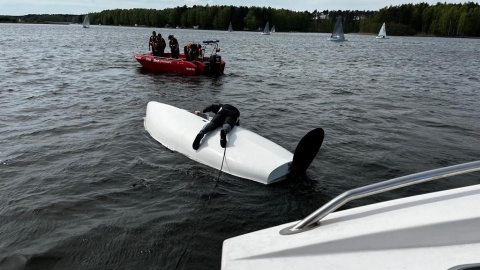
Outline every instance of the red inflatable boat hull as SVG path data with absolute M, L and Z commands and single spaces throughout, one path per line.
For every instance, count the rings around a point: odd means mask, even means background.
M 180 54 L 179 59 L 175 59 L 170 57 L 170 53 L 166 53 L 164 57 L 153 56 L 151 52 L 147 54 L 135 54 L 134 56 L 137 61 L 146 69 L 155 72 L 176 73 L 180 74 L 193 76 L 206 74 L 206 69 L 208 66 L 203 63 L 208 63 L 209 59 L 205 58 L 203 62 L 201 61 L 187 61 L 184 54 Z M 225 66 L 225 62 L 221 60 L 219 75 L 223 75 Z

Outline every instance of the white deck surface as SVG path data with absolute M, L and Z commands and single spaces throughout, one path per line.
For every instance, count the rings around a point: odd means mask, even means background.
M 467 187 L 411 197 L 336 212 L 324 217 L 319 228 L 292 235 L 279 235 L 280 230 L 295 223 L 291 223 L 225 240 L 223 245 L 222 270 L 246 269 L 250 270 L 283 269 L 407 269 L 446 269 L 463 264 L 480 263 L 480 185 Z

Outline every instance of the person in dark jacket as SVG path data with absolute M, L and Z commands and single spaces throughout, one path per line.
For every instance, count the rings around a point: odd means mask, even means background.
M 152 35 L 149 40 L 149 52 L 151 49 L 154 56 L 156 55 L 156 48 L 157 36 L 155 30 L 154 32 L 153 30 Z
M 192 145 L 193 149 L 196 150 L 199 148 L 201 141 L 205 135 L 209 132 L 214 130 L 219 127 L 221 127 L 220 136 L 220 144 L 222 148 L 225 148 L 227 143 L 226 136 L 232 129 L 235 125 L 239 125 L 239 120 L 240 114 L 239 110 L 235 107 L 231 105 L 227 104 L 212 104 L 204 109 L 202 113 L 212 112 L 216 114 L 211 121 L 203 127 L 197 135 Z M 196 116 L 200 114 L 200 111 L 195 111 Z
M 168 37 L 169 41 L 169 46 L 171 50 L 171 57 L 177 59 L 178 59 L 179 55 L 179 44 L 177 40 L 173 35 L 169 35 Z
M 198 61 L 199 52 L 201 49 L 201 45 L 194 43 L 188 43 L 188 44 L 184 46 L 184 51 L 185 57 L 187 61 Z
M 156 44 L 156 56 L 164 57 L 164 52 L 166 45 L 166 43 L 164 39 L 161 34 L 159 34 L 157 35 Z

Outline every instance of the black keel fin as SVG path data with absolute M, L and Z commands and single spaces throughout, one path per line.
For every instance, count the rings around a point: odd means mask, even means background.
M 290 173 L 294 175 L 303 175 L 306 171 L 316 156 L 323 142 L 324 138 L 324 130 L 321 128 L 316 128 L 307 133 L 300 141 L 297 146 L 294 153 L 293 159 L 291 164 Z

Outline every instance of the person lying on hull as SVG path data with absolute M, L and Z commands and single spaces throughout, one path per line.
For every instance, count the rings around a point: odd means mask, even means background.
M 202 113 L 212 112 L 216 114 L 209 123 L 207 123 L 197 135 L 192 145 L 193 149 L 196 150 L 199 148 L 201 141 L 205 135 L 209 132 L 221 127 L 220 136 L 220 144 L 222 148 L 225 148 L 227 143 L 226 136 L 233 128 L 235 125 L 239 125 L 239 120 L 240 114 L 239 110 L 235 107 L 231 105 L 227 104 L 213 104 L 203 109 Z M 201 111 L 195 111 L 195 115 L 200 115 Z

